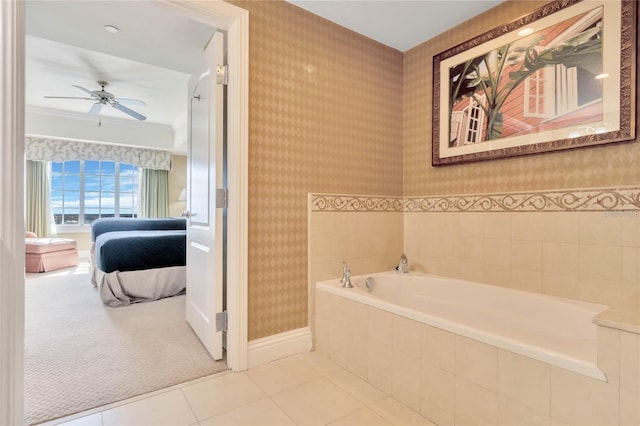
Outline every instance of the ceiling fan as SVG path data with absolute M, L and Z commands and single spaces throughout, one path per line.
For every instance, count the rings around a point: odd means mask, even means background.
M 62 99 L 78 99 L 95 101 L 95 102 L 87 113 L 94 115 L 99 115 L 104 105 L 109 105 L 139 120 L 146 120 L 145 116 L 121 104 L 125 103 L 128 104 L 146 106 L 146 103 L 140 100 L 123 98 L 117 98 L 111 93 L 105 91 L 104 89 L 109 83 L 105 81 L 96 81 L 102 88 L 99 90 L 92 91 L 77 85 L 71 85 L 85 92 L 91 96 L 89 97 L 74 97 L 52 96 L 45 96 L 45 98 Z

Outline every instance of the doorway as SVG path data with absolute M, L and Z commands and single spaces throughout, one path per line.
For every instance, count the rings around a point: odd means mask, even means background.
M 3 24 L 2 37 L 3 72 L 0 76 L 3 88 L 8 88 L 4 98 L 10 101 L 8 107 L 3 109 L 0 130 L 3 137 L 0 164 L 4 170 L 13 172 L 0 174 L 3 206 L 15 206 L 14 210 L 3 212 L 0 218 L 0 233 L 3 249 L 0 255 L 3 283 L 0 295 L 0 313 L 2 332 L 0 343 L 0 352 L 3 362 L 0 366 L 0 424 L 21 424 L 23 384 L 22 371 L 23 348 L 24 270 L 24 246 L 22 194 L 21 187 L 24 166 L 22 160 L 24 153 L 24 102 L 21 83 L 24 79 L 24 2 L 2 2 L 0 11 Z M 161 4 L 179 13 L 190 16 L 197 20 L 210 23 L 227 32 L 229 43 L 229 85 L 227 91 L 228 100 L 229 178 L 228 227 L 229 241 L 227 267 L 229 282 L 227 298 L 229 312 L 228 325 L 228 366 L 235 371 L 246 369 L 247 242 L 246 237 L 247 210 L 248 80 L 248 12 L 224 2 L 212 2 L 202 6 L 185 2 Z

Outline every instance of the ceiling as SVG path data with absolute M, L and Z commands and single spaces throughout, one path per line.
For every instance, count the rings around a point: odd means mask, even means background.
M 147 117 L 147 122 L 164 124 L 176 127 L 178 123 L 184 123 L 186 116 L 186 86 L 190 73 L 194 71 L 202 51 L 214 32 L 214 28 L 181 15 L 172 8 L 158 1 L 118 1 L 88 0 L 84 1 L 28 0 L 26 4 L 27 53 L 26 60 L 26 106 L 48 110 L 59 110 L 85 114 L 93 103 L 87 100 L 48 99 L 43 96 L 81 96 L 85 93 L 71 85 L 77 85 L 92 90 L 98 90 L 97 80 L 110 82 L 106 90 L 118 97 L 144 100 L 147 106 L 129 106 Z M 292 3 L 391 47 L 404 51 L 498 4 L 500 0 L 422 0 L 410 1 L 288 0 Z M 133 120 L 128 115 L 112 108 L 103 108 L 101 115 Z M 114 25 L 121 30 L 116 34 L 107 32 L 104 25 Z
M 92 91 L 100 89 L 96 81 L 107 81 L 110 85 L 104 89 L 120 98 L 141 99 L 147 106 L 126 105 L 147 117 L 146 122 L 175 126 L 185 120 L 187 106 L 187 84 L 191 73 L 195 70 L 204 47 L 215 32 L 214 28 L 185 17 L 157 1 L 30 1 L 26 1 L 26 103 L 28 107 L 86 113 L 94 102 L 86 100 L 47 99 L 43 96 L 74 96 L 83 97 L 87 94 L 71 85 L 78 85 Z M 100 115 L 133 120 L 129 116 L 113 108 L 104 107 Z M 120 31 L 116 34 L 107 32 L 104 25 L 115 25 Z
M 348 0 L 287 0 L 287 1 L 322 17 L 393 48 L 403 52 L 503 2 L 503 0 Z

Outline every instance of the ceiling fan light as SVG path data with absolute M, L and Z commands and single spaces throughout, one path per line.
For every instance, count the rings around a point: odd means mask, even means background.
M 111 25 L 105 25 L 105 29 L 106 31 L 111 33 L 116 34 L 119 32 L 119 28 L 115 26 Z

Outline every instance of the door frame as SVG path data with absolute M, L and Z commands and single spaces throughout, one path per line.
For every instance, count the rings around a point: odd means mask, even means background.
M 23 424 L 24 410 L 24 230 L 24 135 L 25 13 L 24 2 L 0 1 L 0 86 L 3 94 L 0 111 L 0 234 L 0 424 Z M 198 3 L 192 0 L 159 0 L 166 5 L 191 18 L 213 26 L 227 33 L 227 62 L 229 66 L 229 81 L 227 89 L 228 176 L 229 186 L 228 215 L 228 274 L 227 297 L 228 321 L 227 364 L 234 372 L 247 369 L 248 277 L 248 106 L 249 16 L 248 11 L 222 1 Z

